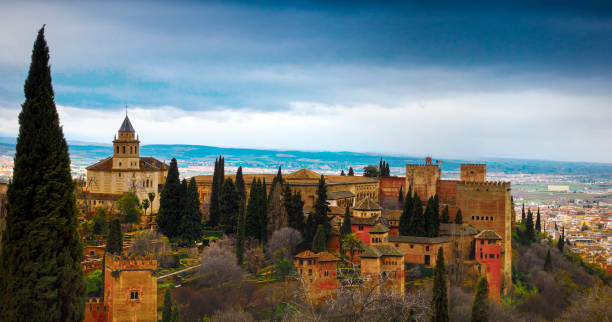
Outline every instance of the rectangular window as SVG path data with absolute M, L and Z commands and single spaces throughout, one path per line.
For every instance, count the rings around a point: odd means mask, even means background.
M 308 275 L 311 276 L 312 274 L 312 269 L 309 269 Z
M 411 249 L 415 247 L 414 246 L 412 243 L 410 246 Z
M 430 250 L 430 246 L 426 246 L 426 251 L 429 251 Z
M 470 217 L 473 219 L 471 220 L 474 220 L 474 216 Z
M 489 258 L 492 259 L 496 258 L 495 257 L 494 254 L 489 254 Z
M 480 244 L 484 244 L 484 240 L 479 241 L 482 243 Z
M 363 231 L 363 225 L 359 225 L 358 228 L 359 231 Z
M 130 300 L 138 300 L 139 298 L 139 292 L 137 291 L 131 291 L 130 294 Z
M 324 274 L 324 276 L 327 276 L 325 277 L 329 276 L 329 272 L 327 271 L 325 271 Z

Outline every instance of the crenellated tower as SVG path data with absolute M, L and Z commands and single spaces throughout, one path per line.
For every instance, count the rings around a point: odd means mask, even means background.
M 486 164 L 460 164 L 460 181 L 479 182 L 486 182 Z

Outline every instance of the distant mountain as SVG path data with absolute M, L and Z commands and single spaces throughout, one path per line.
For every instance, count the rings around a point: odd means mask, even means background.
M 173 157 L 177 158 L 180 167 L 193 174 L 212 172 L 212 166 L 216 157 L 224 155 L 226 167 L 231 168 L 242 165 L 246 172 L 274 172 L 280 164 L 285 170 L 296 170 L 302 168 L 307 168 L 323 173 L 338 173 L 342 170 L 347 171 L 351 165 L 359 174 L 364 166 L 371 164 L 378 165 L 381 155 L 390 165 L 392 175 L 404 175 L 404 168 L 406 163 L 424 163 L 423 157 L 397 156 L 349 152 L 318 152 L 250 149 L 228 148 L 194 145 L 142 145 L 140 151 L 142 156 L 152 156 L 167 162 Z M 598 163 L 549 161 L 545 160 L 496 159 L 443 159 L 440 164 L 444 171 L 445 175 L 457 176 L 461 163 L 487 163 L 487 172 L 542 174 L 612 176 L 612 164 Z M 77 169 L 85 167 L 111 155 L 113 148 L 109 145 L 84 142 L 69 142 L 70 153 L 73 168 Z M 5 138 L 0 138 L 0 155 L 10 156 L 14 155 L 15 139 Z

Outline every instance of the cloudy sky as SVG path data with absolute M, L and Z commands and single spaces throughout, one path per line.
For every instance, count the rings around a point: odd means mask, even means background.
M 88 3 L 80 1 L 0 2 L 0 136 L 15 137 L 18 131 L 17 117 L 23 98 L 23 86 L 36 33 L 44 23 L 50 50 L 56 100 L 67 139 L 109 143 L 122 120 L 126 103 L 133 124 L 144 144 L 162 143 L 285 149 L 350 151 L 466 158 L 495 157 L 612 162 L 612 6 L 603 2 L 572 1 L 556 2 L 513 1 L 511 5 L 488 5 L 485 1 L 456 5 L 456 1 L 438 2 L 436 6 L 388 2 L 383 5 L 360 2 L 227 2 L 114 2 Z

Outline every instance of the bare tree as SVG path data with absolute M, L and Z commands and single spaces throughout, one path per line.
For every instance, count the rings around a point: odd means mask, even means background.
M 211 320 L 217 322 L 246 322 L 255 321 L 249 312 L 245 312 L 242 308 L 229 308 L 231 309 L 215 311 L 213 315 Z
M 265 256 L 262 248 L 257 240 L 251 238 L 246 242 L 245 259 L 245 265 L 248 272 L 254 274 L 265 265 Z
M 288 227 L 284 227 L 277 230 L 273 233 L 268 242 L 265 249 L 266 256 L 269 258 L 278 250 L 282 248 L 286 249 L 288 252 L 287 257 L 292 258 L 296 247 L 300 244 L 303 240 L 301 233 L 295 229 Z
M 155 231 L 148 231 L 146 230 L 139 233 L 134 236 L 133 244 L 129 250 L 129 253 L 132 255 L 142 256 L 151 255 L 155 258 L 159 259 L 162 254 L 169 252 L 170 248 L 166 241 L 161 238 L 162 236 L 161 234 Z
M 231 240 L 225 236 L 222 236 L 219 240 L 207 248 L 202 254 L 202 263 L 200 267 L 200 272 L 201 276 L 200 281 L 204 286 L 217 287 L 226 284 L 241 282 L 243 277 L 243 271 L 237 264 L 237 260 L 231 246 Z

